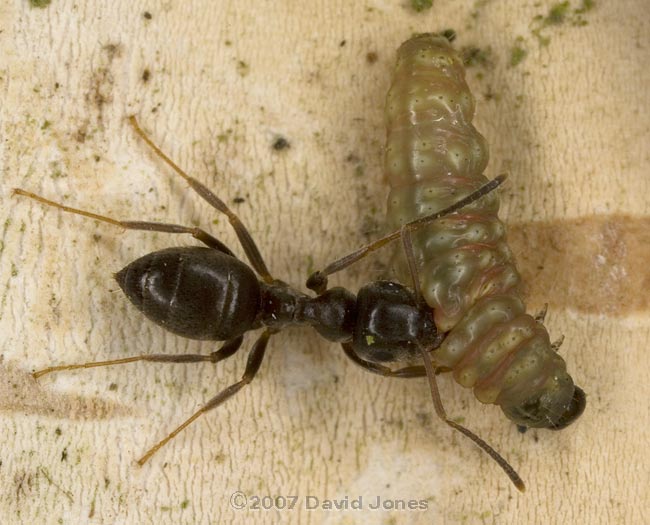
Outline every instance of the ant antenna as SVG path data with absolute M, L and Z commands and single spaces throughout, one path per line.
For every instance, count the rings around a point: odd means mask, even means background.
M 340 271 L 355 263 L 366 256 L 400 237 L 404 238 L 406 232 L 416 231 L 442 217 L 455 212 L 471 204 L 494 190 L 506 180 L 508 174 L 501 174 L 480 187 L 470 194 L 448 207 L 432 214 L 416 219 L 405 224 L 400 228 L 358 249 L 328 265 L 325 269 L 315 272 L 308 278 L 306 286 L 317 293 L 323 293 L 327 286 L 327 276 Z

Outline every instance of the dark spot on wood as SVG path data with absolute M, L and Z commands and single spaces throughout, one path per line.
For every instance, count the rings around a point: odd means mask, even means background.
M 75 139 L 77 142 L 82 144 L 85 143 L 88 133 L 86 124 L 84 126 L 79 128 L 76 133 L 75 135 Z
M 107 44 L 102 47 L 103 54 L 102 59 L 103 65 L 95 69 L 90 80 L 90 88 L 85 97 L 86 101 L 94 107 L 97 115 L 96 118 L 99 129 L 103 129 L 103 114 L 104 106 L 112 102 L 114 97 L 112 93 L 114 82 L 114 78 L 111 70 L 114 59 L 122 56 L 123 46 L 120 44 Z
M 378 54 L 376 52 L 372 51 L 366 54 L 366 60 L 369 64 L 373 64 L 377 62 L 378 58 Z
M 149 81 L 151 77 L 151 71 L 147 68 L 145 68 L 142 74 L 142 79 L 145 83 Z
M 122 52 L 122 46 L 119 44 L 114 44 L 110 43 L 112 44 L 107 44 L 102 47 L 103 51 L 106 53 L 109 60 L 110 61 L 117 57 L 120 57 Z
M 357 163 L 361 161 L 360 157 L 354 153 L 351 152 L 346 156 L 345 161 L 351 163 Z
M 290 144 L 286 138 L 280 136 L 276 138 L 272 145 L 273 149 L 277 151 L 281 151 L 290 148 Z

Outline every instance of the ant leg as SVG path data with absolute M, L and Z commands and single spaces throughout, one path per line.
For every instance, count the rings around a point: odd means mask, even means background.
M 307 282 L 307 287 L 315 291 L 310 285 L 322 285 L 322 283 L 327 283 L 327 276 L 340 271 L 344 269 L 387 244 L 403 236 L 403 230 L 415 231 L 422 227 L 427 225 L 444 216 L 451 214 L 472 203 L 494 190 L 506 180 L 507 174 L 501 174 L 485 184 L 469 195 L 450 206 L 438 212 L 414 220 L 403 225 L 400 229 L 386 235 L 333 262 L 324 269 L 313 273 L 309 278 Z
M 357 355 L 349 344 L 341 344 L 348 357 L 358 365 L 371 372 L 387 377 L 397 377 L 410 378 L 427 376 L 429 381 L 431 393 L 436 413 L 444 422 L 470 439 L 492 458 L 506 473 L 518 490 L 525 491 L 525 485 L 515 470 L 491 447 L 483 440 L 466 428 L 449 419 L 442 403 L 437 385 L 436 375 L 450 370 L 446 368 L 434 368 L 429 354 L 426 349 L 418 347 L 424 362 L 424 366 L 413 366 L 399 369 L 394 371 L 387 367 L 367 361 Z
M 347 357 L 359 366 L 370 372 L 386 377 L 407 378 L 426 377 L 426 371 L 425 367 L 421 365 L 417 366 L 411 366 L 393 370 L 388 367 L 362 359 L 354 350 L 351 345 L 344 343 L 342 346 Z M 439 366 L 435 370 L 436 375 L 451 372 L 451 368 Z
M 140 361 L 156 362 L 179 363 L 191 363 L 206 362 L 217 363 L 233 355 L 240 347 L 243 340 L 243 336 L 239 336 L 224 343 L 219 350 L 215 351 L 208 355 L 194 354 L 171 355 L 159 354 L 142 355 L 106 361 L 89 362 L 80 364 L 62 365 L 51 367 L 31 373 L 35 380 L 49 373 L 67 370 L 86 369 L 90 368 L 130 363 Z
M 17 188 L 13 188 L 13 194 L 25 196 L 49 206 L 60 209 L 65 212 L 72 213 L 117 226 L 126 229 L 137 230 L 154 231 L 168 233 L 185 233 L 189 234 L 209 247 L 235 257 L 232 251 L 223 243 L 202 229 L 194 227 L 189 227 L 173 224 L 149 222 L 137 221 L 122 221 L 83 210 L 67 206 L 50 200 L 33 193 Z
M 252 266 L 265 282 L 270 283 L 274 281 L 251 235 L 243 223 L 235 213 L 218 197 L 204 185 L 197 180 L 186 173 L 153 142 L 142 129 L 139 125 L 135 116 L 130 116 L 129 121 L 134 130 L 157 155 L 180 176 L 186 180 L 194 191 L 212 206 L 222 213 L 226 215 L 238 238 Z
M 255 343 L 249 355 L 244 373 L 241 380 L 231 385 L 223 390 L 209 401 L 189 418 L 148 451 L 136 462 L 141 466 L 151 458 L 156 452 L 190 424 L 202 415 L 210 410 L 215 408 L 233 396 L 244 386 L 250 383 L 255 376 L 259 369 L 263 360 L 268 341 L 273 332 L 267 329 L 258 339 Z
M 406 367 L 395 370 L 385 366 L 365 360 L 358 355 L 350 344 L 344 343 L 340 346 L 342 346 L 347 357 L 351 359 L 355 363 L 370 372 L 386 377 L 394 377 L 409 378 L 426 376 L 426 372 L 424 366 L 414 366 Z
M 436 380 L 436 373 L 429 354 L 425 348 L 419 346 L 419 350 L 423 360 L 430 386 L 431 394 L 436 413 L 446 424 L 458 431 L 470 439 L 493 459 L 505 472 L 516 487 L 521 492 L 525 492 L 525 486 L 523 481 L 515 470 L 508 464 L 506 460 L 493 449 L 490 445 L 463 426 L 449 419 L 442 403 Z

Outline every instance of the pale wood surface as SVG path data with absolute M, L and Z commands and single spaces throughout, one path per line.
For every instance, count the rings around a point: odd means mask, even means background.
M 551 3 L 434 1 L 434 9 L 415 15 L 404 1 L 233 2 L 204 0 L 143 2 L 54 0 L 46 9 L 32 9 L 27 0 L 11 0 L 0 5 L 0 160 L 2 164 L 0 252 L 0 426 L 0 513 L 3 523 L 645 523 L 649 522 L 648 371 L 648 292 L 648 177 L 650 26 L 645 0 L 598 2 L 579 27 L 568 21 L 541 31 L 551 41 L 542 48 L 531 32 L 536 14 L 546 15 Z M 479 101 L 476 125 L 492 145 L 489 175 L 508 170 L 512 178 L 503 194 L 504 212 L 525 277 L 532 279 L 530 309 L 551 303 L 547 324 L 553 334 L 566 334 L 563 352 L 573 375 L 588 394 L 588 409 L 578 424 L 562 432 L 517 432 L 496 407 L 484 407 L 445 377 L 440 385 L 448 410 L 502 452 L 527 481 L 528 493 L 518 494 L 492 461 L 434 419 L 425 383 L 382 379 L 363 372 L 309 330 L 293 330 L 274 338 L 259 377 L 235 399 L 190 427 L 141 469 L 133 461 L 210 396 L 239 376 L 246 360 L 243 353 L 216 367 L 142 364 L 67 373 L 33 382 L 28 372 L 53 364 L 115 358 L 141 352 L 210 352 L 215 348 L 169 335 L 142 319 L 119 291 L 110 275 L 134 258 L 158 248 L 192 240 L 128 232 L 62 214 L 9 194 L 15 185 L 119 218 L 201 224 L 232 245 L 233 233 L 136 139 L 124 120 L 131 113 L 177 161 L 229 201 L 238 196 L 246 200 L 235 207 L 252 230 L 274 274 L 300 287 L 308 272 L 368 240 L 381 225 L 386 189 L 382 179 L 383 103 L 397 46 L 414 32 L 450 28 L 458 30 L 457 45 L 491 46 L 490 65 L 471 68 L 468 79 Z M 294 510 L 234 510 L 229 498 L 236 490 L 251 496 L 299 496 Z M 306 497 L 364 499 L 364 509 L 345 511 L 305 510 Z M 333 280 L 353 289 L 376 275 L 384 255 Z M 427 510 L 371 511 L 368 505 L 376 498 L 425 501 Z M 519 35 L 528 54 L 521 64 L 509 68 L 510 51 Z M 288 138 L 292 147 L 277 153 L 270 146 L 279 135 Z

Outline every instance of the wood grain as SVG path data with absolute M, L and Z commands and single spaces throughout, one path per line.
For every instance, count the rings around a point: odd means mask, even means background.
M 507 523 L 648 523 L 650 479 L 647 345 L 649 340 L 644 232 L 650 207 L 648 170 L 650 25 L 644 1 L 599 2 L 578 21 L 576 0 L 564 18 L 538 27 L 552 7 L 511 1 L 466 3 L 437 0 L 431 10 L 415 14 L 404 1 L 148 2 L 54 0 L 43 9 L 15 0 L 0 6 L 0 247 L 0 425 L 0 513 L 10 523 Z M 111 275 L 136 257 L 163 246 L 193 244 L 192 240 L 118 230 L 11 197 L 11 187 L 21 187 L 73 205 L 120 218 L 200 224 L 234 247 L 234 236 L 223 219 L 201 202 L 132 135 L 125 118 L 134 113 L 151 136 L 180 164 L 234 206 L 253 232 L 274 274 L 299 287 L 310 272 L 372 238 L 382 226 L 387 190 L 382 177 L 383 107 L 397 46 L 414 32 L 456 28 L 458 47 L 476 46 L 481 52 L 467 79 L 478 100 L 476 125 L 491 146 L 488 177 L 507 170 L 511 175 L 502 199 L 506 224 L 513 224 L 513 248 L 530 283 L 531 306 L 551 303 L 547 324 L 552 333 L 567 336 L 562 349 L 574 377 L 589 395 L 583 419 L 563 432 L 517 432 L 496 407 L 484 407 L 446 378 L 440 385 L 448 411 L 500 451 L 526 479 L 528 492 L 520 496 L 494 463 L 435 420 L 424 381 L 387 381 L 356 369 L 339 351 L 309 331 L 290 330 L 274 338 L 259 376 L 238 396 L 185 431 L 141 469 L 134 461 L 171 428 L 244 371 L 244 354 L 216 367 L 142 364 L 69 373 L 32 382 L 30 371 L 54 364 L 121 357 L 144 352 L 212 352 L 215 347 L 166 334 L 143 319 L 120 293 Z M 334 280 L 354 290 L 381 270 L 381 253 L 375 261 L 354 268 Z M 253 510 L 254 496 L 298 496 L 294 510 Z M 375 498 L 422 502 L 425 509 L 371 510 Z M 361 501 L 362 509 L 324 509 L 324 499 Z M 246 509 L 234 509 L 230 496 L 239 490 L 249 498 Z M 513 47 L 527 52 L 520 63 L 511 66 Z M 279 151 L 272 146 L 282 136 L 291 146 Z

